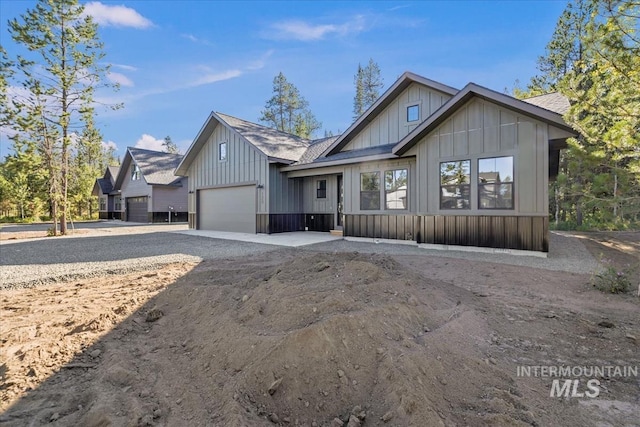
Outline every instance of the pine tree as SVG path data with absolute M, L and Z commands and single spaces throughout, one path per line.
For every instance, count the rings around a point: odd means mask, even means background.
M 358 64 L 358 69 L 356 74 L 354 77 L 355 93 L 354 97 L 353 116 L 354 121 L 358 119 L 366 109 L 364 106 L 364 89 L 363 74 L 363 70 L 360 64 Z
M 180 151 L 179 150 L 177 146 L 172 140 L 170 136 L 166 136 L 163 141 L 162 146 L 163 146 L 163 150 L 168 153 L 176 154 Z
M 354 77 L 355 93 L 354 97 L 353 120 L 355 120 L 363 114 L 380 96 L 380 90 L 383 86 L 383 82 L 380 73 L 380 69 L 377 63 L 371 58 L 364 69 L 359 63 L 357 72 Z
M 96 88 L 103 86 L 113 86 L 105 78 L 108 68 L 101 65 L 104 56 L 103 47 L 98 38 L 97 27 L 90 16 L 83 15 L 84 8 L 75 0 L 39 0 L 34 9 L 30 9 L 18 19 L 9 20 L 9 31 L 14 41 L 31 53 L 32 57 L 18 56 L 15 69 L 20 76 L 22 85 L 31 94 L 23 98 L 14 98 L 14 102 L 21 111 L 24 120 L 16 122 L 21 131 L 31 133 L 45 154 L 44 158 L 49 174 L 59 174 L 59 178 L 50 175 L 49 197 L 55 222 L 60 209 L 60 233 L 66 234 L 72 146 L 72 134 L 90 120 L 94 113 L 93 98 Z
M 288 81 L 281 71 L 273 80 L 273 96 L 267 101 L 264 109 L 261 113 L 260 121 L 264 122 L 281 131 L 296 135 L 305 138 L 311 138 L 316 130 L 320 129 L 322 125 L 315 117 L 309 108 L 309 104 L 296 87 Z

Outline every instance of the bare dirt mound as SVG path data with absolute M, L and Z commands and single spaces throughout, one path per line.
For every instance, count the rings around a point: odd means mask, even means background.
M 78 368 L 62 370 L 19 401 L 0 418 L 10 426 L 53 422 L 60 425 L 106 426 L 111 425 L 214 425 L 235 426 L 258 425 L 382 425 L 446 426 L 453 425 L 536 425 L 534 417 L 522 400 L 513 379 L 486 358 L 491 336 L 480 303 L 466 304 L 474 297 L 471 292 L 413 273 L 386 256 L 351 254 L 308 254 L 287 250 L 261 255 L 253 259 L 206 262 L 172 284 L 70 363 Z

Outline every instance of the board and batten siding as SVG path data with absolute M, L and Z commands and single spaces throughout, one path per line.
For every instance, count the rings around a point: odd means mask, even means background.
M 170 206 L 174 207 L 173 212 L 187 212 L 188 181 L 185 176 L 182 180 L 182 187 L 162 186 L 153 186 L 152 200 L 153 212 L 168 212 Z
M 129 165 L 123 165 L 126 169 L 126 175 L 125 175 L 121 186 L 121 190 L 123 209 L 126 207 L 126 198 L 137 197 L 147 197 L 152 196 L 152 186 L 147 184 L 143 176 L 137 180 L 131 180 L 131 169 L 133 162 L 129 162 Z M 152 198 L 148 198 L 148 204 L 147 211 L 152 212 L 151 202 Z
M 344 147 L 343 151 L 360 149 L 398 142 L 419 124 L 449 100 L 451 96 L 421 84 L 413 82 L 367 126 Z M 407 123 L 407 106 L 418 104 L 420 115 L 419 120 Z
M 223 125 L 218 124 L 189 167 L 188 173 L 189 203 L 189 213 L 195 215 L 197 190 L 199 189 L 243 183 L 254 183 L 258 186 L 262 185 L 266 189 L 269 184 L 269 164 L 266 156 L 246 141 L 236 133 L 230 130 Z M 267 213 L 269 200 L 266 196 L 267 192 L 262 189 L 257 189 L 257 207 L 258 213 Z M 218 142 L 227 142 L 227 158 L 224 162 L 218 160 Z
M 548 184 L 548 139 L 549 125 L 495 104 L 486 100 L 472 99 L 437 128 L 428 134 L 411 150 L 405 155 L 415 155 L 417 163 L 417 213 L 422 214 L 457 215 L 501 215 L 546 216 L 548 212 L 547 188 Z M 478 209 L 477 173 L 479 158 L 514 156 L 514 210 Z M 440 161 L 470 160 L 470 175 L 471 209 L 440 210 Z
M 286 173 L 282 173 L 279 169 L 279 165 L 273 163 L 269 165 L 269 183 L 267 188 L 263 189 L 258 189 L 259 192 L 268 190 L 269 198 L 269 213 L 274 214 L 299 213 L 303 213 L 303 180 L 300 178 L 288 178 Z
M 369 162 L 345 166 L 344 179 L 343 183 L 344 187 L 344 214 L 378 214 L 397 215 L 415 213 L 417 205 L 416 191 L 418 187 L 416 181 L 417 177 L 416 168 L 416 163 L 414 158 L 399 158 L 399 159 Z M 408 169 L 408 209 L 404 210 L 398 209 L 385 210 L 384 188 L 385 184 L 384 175 L 387 170 Z M 360 174 L 364 172 L 375 172 L 380 171 L 381 201 L 381 210 L 360 210 Z
M 337 211 L 337 175 L 318 175 L 320 176 L 306 177 L 304 179 L 304 212 L 309 214 L 320 213 L 332 214 Z M 317 181 L 326 179 L 326 198 L 317 198 Z

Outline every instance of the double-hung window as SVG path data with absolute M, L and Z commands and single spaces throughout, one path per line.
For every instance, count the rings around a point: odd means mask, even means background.
M 327 191 L 326 188 L 327 181 L 325 180 L 317 180 L 316 183 L 316 198 L 319 199 L 325 199 Z
M 380 172 L 367 172 L 360 174 L 361 181 L 360 192 L 360 210 L 380 210 Z

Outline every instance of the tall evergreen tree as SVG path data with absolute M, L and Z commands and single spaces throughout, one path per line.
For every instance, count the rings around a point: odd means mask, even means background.
M 321 124 L 312 113 L 306 100 L 300 93 L 296 86 L 289 82 L 281 71 L 273 80 L 273 96 L 267 101 L 264 109 L 261 113 L 260 121 L 264 122 L 281 131 L 296 135 L 304 138 L 308 138 L 312 137 L 315 131 L 321 128 Z
M 176 154 L 180 151 L 179 150 L 177 146 L 172 140 L 170 136 L 166 136 L 163 141 L 162 146 L 163 146 L 163 150 L 168 153 Z
M 101 65 L 104 56 L 103 47 L 98 38 L 97 27 L 90 16 L 83 14 L 84 7 L 75 0 L 39 0 L 34 9 L 29 9 L 20 18 L 9 21 L 9 31 L 15 42 L 34 55 L 18 56 L 15 69 L 23 86 L 31 95 L 13 99 L 24 120 L 16 122 L 22 131 L 33 134 L 46 153 L 45 160 L 48 164 L 49 173 L 59 173 L 59 185 L 54 185 L 56 180 L 51 177 L 50 196 L 53 216 L 57 217 L 57 203 L 60 210 L 60 232 L 66 234 L 72 143 L 72 133 L 81 129 L 94 115 L 93 97 L 96 89 L 101 86 L 112 86 L 105 78 L 108 68 Z
M 354 77 L 355 93 L 354 97 L 353 118 L 355 120 L 371 106 L 380 96 L 380 90 L 383 86 L 383 81 L 380 74 L 380 69 L 377 63 L 371 57 L 364 69 L 359 63 L 357 72 Z

